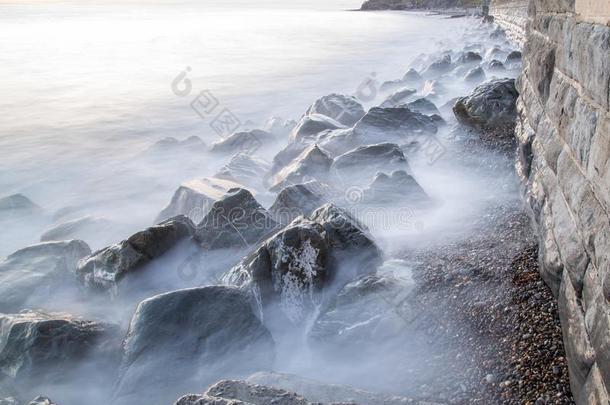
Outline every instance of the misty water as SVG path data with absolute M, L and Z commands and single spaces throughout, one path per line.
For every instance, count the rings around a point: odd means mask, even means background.
M 168 136 L 181 140 L 197 135 L 209 146 L 221 138 L 211 126 L 214 116 L 195 111 L 190 103 L 204 91 L 240 121 L 239 129 L 261 128 L 271 116 L 298 121 L 312 101 L 331 92 L 353 95 L 374 94 L 359 98 L 366 109 L 379 104 L 387 96 L 378 90 L 381 82 L 402 77 L 420 55 L 462 49 L 464 36 L 474 35 L 478 21 L 468 18 L 448 19 L 444 16 L 401 12 L 355 13 L 361 1 L 247 1 L 120 2 L 0 3 L 0 80 L 4 96 L 0 103 L 0 197 L 21 192 L 44 210 L 34 217 L 1 217 L 0 258 L 38 241 L 43 233 L 62 221 L 87 216 L 106 219 L 114 225 L 82 238 L 95 251 L 152 225 L 182 181 L 213 175 L 230 158 L 189 147 L 165 153 L 154 145 Z M 389 204 L 380 212 L 359 212 L 387 257 L 379 272 L 395 275 L 405 283 L 405 292 L 412 288 L 410 265 L 398 253 L 407 246 L 424 246 L 466 236 L 473 218 L 492 202 L 517 198 L 516 185 L 511 170 L 490 171 L 479 162 L 507 159 L 481 149 L 471 151 L 475 158 L 464 159 L 462 145 L 454 143 L 455 137 L 469 137 L 451 124 L 437 134 L 443 149 L 442 157 L 431 161 L 429 156 L 415 154 L 409 158 L 410 169 L 434 202 L 420 211 Z M 357 367 L 347 354 L 331 358 L 310 351 L 302 331 L 282 331 L 283 325 L 268 325 L 277 341 L 276 370 L 393 394 L 410 394 L 409 373 L 424 372 L 409 363 L 427 355 L 424 344 L 403 336 L 382 335 L 388 346 Z M 30 305 L 117 323 L 125 330 L 138 302 L 152 295 L 180 288 L 211 284 L 240 259 L 244 252 L 209 254 L 195 277 L 182 275 L 184 260 L 193 252 L 186 243 L 159 259 L 125 285 L 118 296 L 85 295 L 76 285 L 35 298 Z M 81 389 L 89 390 L 91 397 L 106 398 L 112 390 L 97 386 L 94 376 L 69 384 L 41 386 L 60 405 L 82 403 Z M 444 83 L 445 93 L 436 101 L 437 107 L 472 90 L 473 86 L 454 76 Z M 285 143 L 256 150 L 259 157 L 270 160 Z M 275 194 L 262 190 L 256 197 L 266 207 L 272 204 Z M 483 53 L 492 43 L 478 46 Z M 407 348 L 397 356 L 396 347 Z M 184 392 L 170 393 L 175 399 Z M 363 188 L 369 178 L 358 183 Z M 337 187 L 353 183 L 347 180 Z

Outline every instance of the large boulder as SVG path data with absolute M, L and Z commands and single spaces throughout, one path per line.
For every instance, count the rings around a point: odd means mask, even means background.
M 469 73 L 465 75 L 464 79 L 467 83 L 476 84 L 480 83 L 486 79 L 486 75 L 484 71 L 481 67 L 476 67 L 467 72 Z
M 453 66 L 451 57 L 449 54 L 445 54 L 431 63 L 426 69 L 423 73 L 423 76 L 429 78 L 434 78 L 439 76 L 452 70 Z
M 349 351 L 355 348 L 363 349 L 369 346 L 376 347 L 375 342 L 381 342 L 399 337 L 409 324 L 402 316 L 402 304 L 412 289 L 413 284 L 405 280 L 387 275 L 367 275 L 345 285 L 327 305 L 321 309 L 320 313 L 309 333 L 309 340 L 314 343 L 337 350 L 344 350 Z
M 20 217 L 21 216 L 40 212 L 42 209 L 28 198 L 22 194 L 14 194 L 6 197 L 0 198 L 0 214 L 4 216 L 7 215 Z
M 391 171 L 398 169 L 410 169 L 407 160 L 401 148 L 397 145 L 393 143 L 380 143 L 377 144 L 361 146 L 345 153 L 335 158 L 332 167 L 335 170 L 344 178 L 350 174 L 357 174 L 361 171 L 373 172 L 381 170 Z
M 357 101 L 355 97 L 335 93 L 322 97 L 314 102 L 306 111 L 306 115 L 316 114 L 321 114 L 331 118 L 346 126 L 351 126 L 364 116 L 365 112 L 361 104 Z
M 430 201 L 430 199 L 424 190 L 412 176 L 402 170 L 398 170 L 393 172 L 389 175 L 385 173 L 378 173 L 370 185 L 364 191 L 363 201 L 367 203 L 396 204 L 402 204 L 409 202 L 418 205 Z
M 412 111 L 427 115 L 440 114 L 439 110 L 434 103 L 425 98 L 419 98 L 401 106 L 411 110 Z
M 35 304 L 40 307 L 53 293 L 56 288 L 63 287 L 68 282 L 72 280 L 78 261 L 92 252 L 85 242 L 77 240 L 72 241 L 50 242 L 41 243 L 24 248 L 9 255 L 0 263 L 0 312 L 9 313 L 16 312 L 24 308 L 28 304 Z
M 14 379 L 17 385 L 27 387 L 38 382 L 69 381 L 71 371 L 77 369 L 80 363 L 98 358 L 103 361 L 116 361 L 120 348 L 120 334 L 117 326 L 82 319 L 63 313 L 50 313 L 39 311 L 24 311 L 14 314 L 0 314 L 0 371 L 4 376 Z
M 454 105 L 453 110 L 456 117 L 461 123 L 479 130 L 499 131 L 513 134 L 517 116 L 516 101 L 519 95 L 515 87 L 515 79 L 498 79 L 485 82 L 474 89 L 473 93 L 465 97 L 459 98 Z
M 134 234 L 125 240 L 97 251 L 80 261 L 76 271 L 77 276 L 87 287 L 105 290 L 116 286 L 118 282 L 130 273 L 135 271 L 151 261 L 167 252 L 183 239 L 190 237 L 194 232 L 194 226 L 190 219 L 183 216 L 178 216 Z
M 227 273 L 222 279 L 224 283 L 239 286 L 251 292 L 264 309 L 277 303 L 284 316 L 294 323 L 299 323 L 308 316 L 319 303 L 321 291 L 333 283 L 338 284 L 357 275 L 374 273 L 381 261 L 381 253 L 366 228 L 353 218 L 345 211 L 330 204 L 325 204 L 311 215 L 311 219 L 298 218 L 287 227 L 263 243 L 260 247 Z
M 472 51 L 466 51 L 459 56 L 456 62 L 457 64 L 462 65 L 466 65 L 479 64 L 483 59 L 480 54 L 477 53 Z
M 306 399 L 295 393 L 285 390 L 277 388 L 249 383 L 245 381 L 229 380 L 223 380 L 213 385 L 207 390 L 205 395 L 227 399 L 239 400 L 254 405 L 311 405 Z
M 417 92 L 416 90 L 408 87 L 403 87 L 398 89 L 391 94 L 380 104 L 380 107 L 395 107 L 400 104 L 405 102 L 412 96 Z
M 206 178 L 192 180 L 184 183 L 176 190 L 170 202 L 160 213 L 154 223 L 158 223 L 179 215 L 185 215 L 196 223 L 202 220 L 209 210 L 213 203 L 220 199 L 231 189 L 244 186 L 231 180 L 211 177 L 204 177 Z
M 209 250 L 230 248 L 243 249 L 248 249 L 277 229 L 278 225 L 270 213 L 259 204 L 249 191 L 242 188 L 236 188 L 228 191 L 223 198 L 214 203 L 209 211 L 197 227 L 194 238 L 202 247 Z
M 288 186 L 283 189 L 278 194 L 273 204 L 269 209 L 269 211 L 279 223 L 286 225 L 299 216 L 307 216 L 326 202 L 326 197 L 329 193 L 329 187 L 321 182 L 314 181 Z
M 214 177 L 235 182 L 234 187 L 239 183 L 253 188 L 254 189 L 259 189 L 263 187 L 263 180 L 271 169 L 271 165 L 266 161 L 248 154 L 240 153 L 233 156 L 227 164 L 223 166 Z
M 323 131 L 345 128 L 346 126 L 327 116 L 320 114 L 311 114 L 303 117 L 290 134 L 290 140 L 292 141 L 311 138 Z
M 387 108 L 373 107 L 367 113 L 354 127 L 354 132 L 352 136 L 358 138 L 361 142 L 358 144 L 371 144 L 383 142 L 396 142 L 403 141 L 411 137 L 423 134 L 436 134 L 437 128 L 431 117 L 412 111 L 407 108 Z
M 134 313 L 124 345 L 124 351 L 119 380 L 113 403 L 121 404 L 146 403 L 169 403 L 181 393 L 194 391 L 199 387 L 212 383 L 219 375 L 234 378 L 257 370 L 270 368 L 274 358 L 274 343 L 270 334 L 252 310 L 248 296 L 236 288 L 223 286 L 213 286 L 180 290 L 155 296 L 141 302 Z
M 275 175 L 271 182 L 270 191 L 278 191 L 287 186 L 305 182 L 311 180 L 324 180 L 328 174 L 332 161 L 330 155 L 316 144 L 312 144 L 305 149 L 295 158 Z
M 262 146 L 271 144 L 276 141 L 276 137 L 267 131 L 256 129 L 251 130 L 236 132 L 218 141 L 211 145 L 210 150 L 212 152 L 225 153 L 241 153 L 252 154 Z

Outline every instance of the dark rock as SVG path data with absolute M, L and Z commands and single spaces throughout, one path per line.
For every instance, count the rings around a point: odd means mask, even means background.
M 423 74 L 424 77 L 432 78 L 437 77 L 452 70 L 453 66 L 451 57 L 449 54 L 445 54 L 440 58 L 435 61 L 427 67 Z
M 429 115 L 436 114 L 440 114 L 439 110 L 434 103 L 425 98 L 420 98 L 416 100 L 405 104 L 403 106 L 415 112 L 420 112 L 418 113 Z
M 327 152 L 321 149 L 318 145 L 314 144 L 309 146 L 305 149 L 287 165 L 278 172 L 273 178 L 269 189 L 272 191 L 278 191 L 289 185 L 297 184 L 312 180 L 324 180 L 332 163 L 332 159 Z
M 424 81 L 423 77 L 414 69 L 412 67 L 403 77 L 403 82 L 408 85 L 413 86 L 420 86 Z
M 274 343 L 270 334 L 253 312 L 246 294 L 235 288 L 223 286 L 214 286 L 181 290 L 155 296 L 140 302 L 131 321 L 124 347 L 123 360 L 114 403 L 125 404 L 141 403 L 148 401 L 156 403 L 168 403 L 180 393 L 192 391 L 205 384 L 211 383 L 217 375 L 235 376 L 271 367 L 274 356 Z
M 378 144 L 362 146 L 338 156 L 333 162 L 332 169 L 344 173 L 352 173 L 356 170 L 366 169 L 368 171 L 407 169 L 409 168 L 408 163 L 401 148 L 397 145 L 392 143 L 382 143 Z
M 46 293 L 52 294 L 53 290 L 61 286 L 65 286 L 66 281 L 72 280 L 78 261 L 92 252 L 85 242 L 77 240 L 72 241 L 46 242 L 30 246 L 17 251 L 7 256 L 5 260 L 0 263 L 0 312 L 9 313 L 16 312 L 24 308 L 25 304 L 29 302 L 34 302 L 40 305 L 49 298 Z
M 442 127 L 446 125 L 447 124 L 446 122 L 440 115 L 436 114 L 431 114 L 430 117 L 435 123 L 437 126 L 438 127 Z
M 347 212 L 327 203 L 312 214 L 311 219 L 299 218 L 264 243 L 223 277 L 223 282 L 247 289 L 255 296 L 257 302 L 265 309 L 278 302 L 280 311 L 291 321 L 299 324 L 318 304 L 318 293 L 332 282 L 351 278 L 356 274 L 365 274 L 374 273 L 381 260 L 381 254 L 365 227 L 352 218 Z
M 493 72 L 500 72 L 505 70 L 505 66 L 504 65 L 501 61 L 495 59 L 491 61 L 490 60 L 488 67 L 489 70 Z
M 417 92 L 416 90 L 408 87 L 404 87 L 399 89 L 394 92 L 389 96 L 381 103 L 380 107 L 394 107 L 404 102 Z
M 477 67 L 472 69 L 468 72 L 464 78 L 465 81 L 469 83 L 479 83 L 485 80 L 486 76 L 484 71 L 481 67 Z
M 482 59 L 481 55 L 475 52 L 469 51 L 464 53 L 458 58 L 458 59 L 456 63 L 458 64 L 465 65 L 476 64 L 481 63 Z
M 28 405 L 56 405 L 52 400 L 47 397 L 41 396 L 39 396 L 37 397 L 28 403 Z
M 364 192 L 364 201 L 371 203 L 403 203 L 407 201 L 417 204 L 429 201 L 430 199 L 423 189 L 412 176 L 401 170 L 397 170 L 388 175 L 384 173 L 378 173 L 375 178 L 369 186 Z
M 56 381 L 70 381 L 69 373 L 81 362 L 99 355 L 109 361 L 116 358 L 120 344 L 119 330 L 116 326 L 85 320 L 61 313 L 48 313 L 40 311 L 23 311 L 17 314 L 0 314 L 0 371 L 6 376 L 15 379 L 16 383 L 30 386 L 37 383 Z
M 325 130 L 330 130 L 344 128 L 346 127 L 344 125 L 327 116 L 320 114 L 311 114 L 303 117 L 290 134 L 290 139 L 294 141 L 309 138 L 316 135 Z
M 182 184 L 175 192 L 170 202 L 160 213 L 154 223 L 159 223 L 176 216 L 180 215 L 184 215 L 191 219 L 194 223 L 200 222 L 207 213 L 213 204 L 220 199 L 231 189 L 243 186 L 231 180 L 212 177 L 206 177 L 204 178 L 191 180 Z
M 370 109 L 364 117 L 355 125 L 354 130 L 355 135 L 363 139 L 365 144 L 384 142 L 389 142 L 393 140 L 403 140 L 407 137 L 427 133 L 433 134 L 437 132 L 437 128 L 433 121 L 428 117 L 419 113 L 411 111 L 407 108 L 383 108 L 375 107 Z
M 515 85 L 515 79 L 499 79 L 488 81 L 476 87 L 471 95 L 458 99 L 453 108 L 454 114 L 460 123 L 482 130 L 502 131 L 512 135 L 514 130 L 516 117 L 516 102 L 518 95 Z
M 77 277 L 88 287 L 99 289 L 108 289 L 117 285 L 120 280 L 130 273 L 137 270 L 152 260 L 161 256 L 177 244 L 180 240 L 192 236 L 194 232 L 194 226 L 191 220 L 184 216 L 178 216 L 134 234 L 125 240 L 97 251 L 80 261 L 76 271 Z
M 307 216 L 316 209 L 326 202 L 325 196 L 329 191 L 327 185 L 315 181 L 293 185 L 285 187 L 278 195 L 274 203 L 268 210 L 280 224 L 287 224 L 291 222 L 299 216 Z
M 252 154 L 262 146 L 271 144 L 277 141 L 276 140 L 275 136 L 266 131 L 255 129 L 254 130 L 236 132 L 225 138 L 211 145 L 210 150 L 212 152 L 225 153 L 243 153 Z
M 263 180 L 270 170 L 272 165 L 264 160 L 245 153 L 240 153 L 233 156 L 228 163 L 221 168 L 215 177 L 222 179 L 229 180 L 236 183 L 231 188 L 237 187 L 237 183 L 251 187 L 255 189 L 259 189 L 263 187 Z M 224 192 L 228 191 L 227 188 Z
M 281 389 L 265 386 L 253 384 L 244 381 L 224 380 L 215 384 L 208 389 L 205 395 L 218 398 L 239 400 L 249 404 L 258 405 L 310 405 L 310 402 L 295 393 Z
M 242 248 L 247 249 L 256 244 L 279 226 L 272 217 L 270 213 L 259 204 L 249 191 L 241 188 L 230 189 L 224 197 L 213 204 L 209 212 L 197 226 L 194 238 L 204 249 Z
M 522 53 L 519 51 L 511 51 L 507 56 L 505 62 L 505 64 L 510 66 L 511 65 L 517 63 L 521 63 L 522 57 Z
M 365 112 L 361 104 L 357 101 L 355 97 L 333 93 L 316 100 L 308 109 L 304 115 L 319 114 L 327 116 L 346 126 L 351 126 L 364 116 Z

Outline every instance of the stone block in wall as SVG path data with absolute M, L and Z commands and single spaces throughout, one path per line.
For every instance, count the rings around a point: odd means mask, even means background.
M 549 90 L 554 71 L 555 63 L 555 44 L 541 35 L 531 35 L 525 49 L 525 54 L 528 61 L 535 61 L 535 63 L 528 63 L 528 78 L 533 87 L 536 91 L 539 98 L 542 104 L 546 103 L 549 96 Z
M 591 143 L 597 129 L 598 111 L 594 109 L 586 102 L 582 98 L 578 98 L 574 106 L 573 119 L 569 121 L 568 125 L 565 129 L 565 140 L 570 147 L 580 166 L 586 168 L 588 165 Z
M 547 203 L 543 205 L 541 213 L 539 231 L 540 244 L 539 248 L 540 264 L 540 270 L 542 278 L 549 287 L 555 297 L 558 297 L 560 289 L 563 270 L 563 266 L 553 231 L 553 222 L 549 204 Z
M 578 401 L 579 404 L 596 405 L 607 405 L 610 401 L 608 394 L 604 386 L 600 371 L 597 365 L 594 365 L 591 370 L 581 391 Z
M 575 291 L 568 275 L 564 273 L 561 284 L 558 301 L 558 307 L 561 323 L 570 377 L 571 388 L 575 398 L 579 398 L 587 381 L 588 376 L 595 361 L 595 355 L 589 340 L 584 321 L 584 317 Z
M 584 276 L 586 270 L 589 263 L 589 258 L 586 253 L 577 228 L 573 220 L 569 209 L 561 191 L 557 190 L 553 195 L 549 197 L 554 227 L 553 230 L 561 258 L 564 265 L 564 277 L 566 270 L 571 279 L 571 283 L 579 296 L 582 291 Z
M 590 154 L 587 169 L 587 175 L 597 186 L 598 190 L 598 194 L 607 206 L 610 206 L 610 120 L 610 116 L 602 119 L 600 118 L 597 125 L 597 130 L 591 142 Z
M 604 297 L 600 296 L 595 305 L 591 307 L 592 316 L 589 324 L 588 333 L 591 344 L 596 356 L 596 361 L 598 365 L 601 376 L 606 386 L 610 386 L 610 333 L 610 305 Z
M 575 0 L 532 0 L 537 14 L 548 12 L 558 13 L 571 12 L 575 11 Z

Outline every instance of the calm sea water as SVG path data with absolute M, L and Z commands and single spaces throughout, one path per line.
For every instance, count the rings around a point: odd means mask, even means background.
M 466 22 L 416 14 L 393 12 L 366 13 L 350 11 L 360 6 L 360 0 L 318 1 L 199 1 L 175 2 L 0 2 L 0 112 L 0 196 L 23 192 L 50 213 L 67 205 L 89 207 L 87 212 L 130 223 L 136 228 L 149 224 L 180 182 L 192 177 L 212 174 L 217 163 L 202 154 L 200 160 L 157 162 L 141 158 L 142 152 L 156 141 L 169 135 L 180 139 L 196 134 L 209 143 L 217 139 L 208 122 L 193 111 L 189 104 L 201 90 L 207 90 L 242 122 L 255 127 L 272 115 L 297 119 L 315 98 L 333 92 L 353 93 L 373 71 L 380 81 L 400 77 L 419 53 L 429 51 L 436 42 L 450 42 Z M 188 95 L 178 96 L 171 89 L 171 82 L 186 69 L 192 88 Z M 38 235 L 28 234 L 0 241 L 0 255 L 24 243 L 35 242 Z

